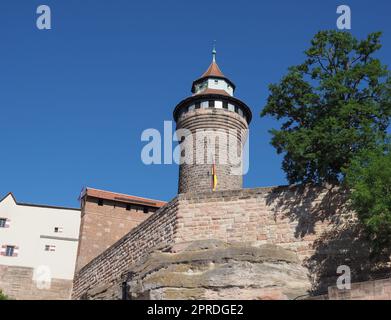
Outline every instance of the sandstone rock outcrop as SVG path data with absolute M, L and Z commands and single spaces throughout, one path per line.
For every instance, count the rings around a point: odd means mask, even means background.
M 152 252 L 148 257 L 131 268 L 130 272 L 125 275 L 128 285 L 128 296 L 132 299 L 291 299 L 306 294 L 310 287 L 306 269 L 302 267 L 296 253 L 275 245 L 263 245 L 255 247 L 245 243 L 227 243 L 215 240 L 206 240 L 177 244 L 168 249 L 164 248 Z M 94 291 L 90 291 L 87 298 L 94 299 L 120 298 L 121 289 L 118 284 L 111 287 L 96 288 Z

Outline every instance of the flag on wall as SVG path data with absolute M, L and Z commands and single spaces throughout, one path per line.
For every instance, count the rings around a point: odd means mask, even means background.
M 212 168 L 212 190 L 214 191 L 216 190 L 218 179 L 217 181 L 217 176 L 215 163 L 213 163 Z

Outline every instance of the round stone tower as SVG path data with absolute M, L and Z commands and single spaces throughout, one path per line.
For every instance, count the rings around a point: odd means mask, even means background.
M 174 118 L 177 124 L 177 137 L 180 144 L 180 155 L 179 180 L 178 193 L 193 193 L 223 190 L 242 189 L 243 161 L 243 147 L 247 137 L 248 126 L 252 117 L 251 110 L 245 103 L 234 97 L 235 86 L 233 82 L 224 76 L 216 62 L 216 50 L 213 49 L 213 60 L 206 72 L 198 79 L 193 82 L 191 91 L 193 94 L 179 103 L 174 110 Z

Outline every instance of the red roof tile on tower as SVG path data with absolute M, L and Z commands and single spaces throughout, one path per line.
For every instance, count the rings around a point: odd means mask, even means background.
M 194 96 L 202 95 L 213 94 L 217 94 L 226 96 L 230 96 L 225 90 L 215 89 L 208 88 L 200 92 L 193 95 Z
M 212 62 L 207 70 L 201 77 L 202 78 L 211 76 L 224 77 L 225 77 L 224 74 L 223 74 L 215 61 L 212 61 Z

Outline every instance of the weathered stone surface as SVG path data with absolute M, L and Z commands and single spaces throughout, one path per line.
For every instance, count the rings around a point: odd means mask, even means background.
M 371 257 L 367 240 L 356 221 L 354 214 L 344 209 L 345 198 L 343 192 L 334 188 L 303 186 L 288 186 L 275 188 L 261 188 L 223 191 L 194 194 L 181 194 L 152 216 L 76 274 L 73 297 L 77 299 L 93 288 L 108 284 L 118 287 L 130 271 L 145 278 L 171 265 L 191 265 L 192 270 L 198 270 L 207 276 L 215 274 L 200 267 L 212 261 L 222 271 L 225 263 L 235 263 L 236 270 L 241 270 L 246 266 L 237 263 L 249 262 L 248 267 L 260 272 L 254 265 L 286 263 L 290 267 L 294 265 L 297 258 L 306 269 L 311 281 L 311 294 L 325 294 L 328 286 L 335 285 L 338 275 L 336 271 L 338 266 L 347 265 L 352 269 L 352 282 L 370 280 L 375 271 L 377 279 L 390 270 L 389 252 L 375 258 Z M 274 290 L 246 288 L 242 286 L 243 297 L 251 297 L 250 291 L 254 293 L 254 298 L 261 296 L 277 297 L 281 295 Z M 180 296 L 179 289 L 171 287 L 165 291 L 155 287 L 150 294 L 140 289 L 140 296 L 147 294 L 147 298 L 162 296 L 166 291 L 168 296 Z M 203 295 L 226 297 L 235 292 L 235 288 L 225 288 L 223 293 L 214 287 L 205 289 Z M 268 247 L 263 245 L 273 245 L 288 251 L 274 250 L 274 258 L 268 261 Z M 201 297 L 193 292 L 199 288 L 190 287 L 183 291 L 186 296 Z M 291 270 L 285 269 L 288 275 Z M 103 294 L 101 298 L 109 298 Z M 290 297 L 295 295 L 283 294 Z M 280 254 L 280 260 L 276 259 Z
M 309 289 L 310 285 L 305 268 L 301 266 L 296 254 L 289 250 L 273 245 L 263 245 L 257 248 L 244 243 L 224 243 L 220 241 L 208 240 L 184 244 L 180 252 L 167 252 L 155 251 L 146 259 L 131 268 L 132 279 L 128 281 L 130 294 L 133 299 L 289 299 L 306 293 Z M 117 284 L 110 289 L 104 287 L 100 290 L 96 288 L 88 292 L 88 298 L 97 299 L 111 298 Z
M 24 300 L 65 300 L 70 299 L 72 284 L 72 280 L 56 279 L 52 279 L 50 287 L 40 288 L 33 279 L 34 269 L 28 267 L 10 266 L 0 265 L 0 287 L 6 295 L 13 299 Z

